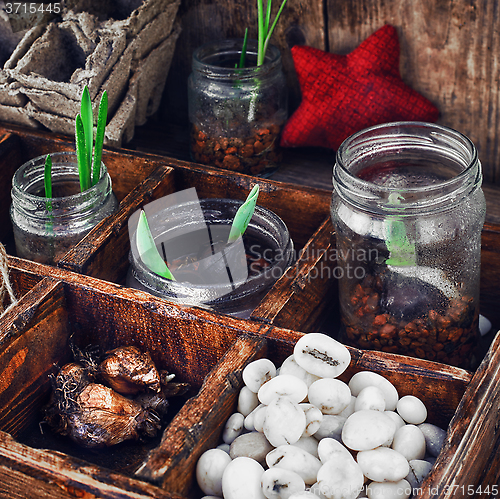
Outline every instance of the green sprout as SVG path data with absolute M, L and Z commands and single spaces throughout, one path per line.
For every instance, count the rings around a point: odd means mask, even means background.
M 253 215 L 259 193 L 259 186 L 255 185 L 250 192 L 245 201 L 238 209 L 233 220 L 228 239 L 228 244 L 235 241 L 244 234 Z
M 407 235 L 405 224 L 402 220 L 398 220 L 391 216 L 386 221 L 386 245 L 390 255 L 385 264 L 399 267 L 404 266 L 416 266 L 416 251 L 415 244 L 410 242 Z M 402 195 L 396 192 L 390 194 L 388 198 L 389 204 L 397 206 L 401 204 Z
M 136 243 L 139 254 L 145 265 L 153 272 L 158 275 L 171 280 L 175 280 L 175 279 L 164 260 L 159 253 L 153 238 L 144 210 L 141 210 L 136 231 Z
M 80 112 L 76 117 L 75 122 L 75 137 L 79 179 L 81 192 L 85 191 L 97 183 L 99 179 L 101 162 L 108 108 L 108 99 L 106 90 L 103 93 L 99 105 L 95 138 L 94 142 L 94 125 L 92 105 L 89 91 L 87 86 L 85 86 L 82 94 Z M 52 162 L 49 154 L 46 159 L 44 180 L 45 186 L 45 197 L 52 198 L 52 181 L 51 174 Z
M 257 0 L 258 10 L 258 47 L 257 66 L 263 65 L 267 50 L 272 34 L 287 0 L 283 0 L 274 21 L 270 27 L 270 23 L 272 4 L 272 0 L 267 0 L 266 5 L 265 17 L 264 12 L 263 0 Z
M 257 67 L 264 63 L 267 50 L 272 35 L 281 14 L 286 4 L 287 0 L 283 0 L 274 20 L 271 26 L 271 22 L 272 0 L 266 0 L 266 7 L 264 10 L 264 0 L 257 0 L 258 16 L 257 26 L 258 30 Z M 245 35 L 241 54 L 239 64 L 237 64 L 237 68 L 245 68 L 248 30 L 248 27 L 245 31 Z

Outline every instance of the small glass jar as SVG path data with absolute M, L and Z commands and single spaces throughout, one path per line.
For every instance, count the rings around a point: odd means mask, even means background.
M 333 175 L 334 188 L 331 207 L 331 214 L 336 234 L 341 322 L 340 340 L 359 348 L 380 350 L 437 361 L 465 368 L 472 368 L 477 360 L 474 355 L 479 336 L 478 332 L 481 236 L 485 215 L 485 199 L 481 189 L 482 175 L 476 148 L 470 140 L 459 132 L 439 125 L 416 122 L 397 122 L 368 128 L 346 139 L 337 152 Z
M 282 159 L 282 154 L 279 147 L 279 136 L 287 116 L 287 89 L 285 77 L 282 69 L 281 56 L 278 48 L 270 45 L 267 51 L 264 64 L 256 67 L 257 51 L 257 41 L 249 40 L 247 46 L 247 62 L 244 68 L 236 70 L 235 65 L 239 61 L 242 48 L 242 40 L 229 39 L 205 44 L 193 52 L 192 72 L 188 80 L 189 119 L 192 126 L 190 145 L 192 159 L 199 163 L 248 174 L 266 177 L 273 173 L 278 167 Z
M 148 216 L 148 225 L 154 229 L 153 238 L 160 254 L 168 257 L 168 266 L 176 280 L 171 280 L 154 273 L 144 264 L 138 253 L 134 235 L 131 236 L 130 266 L 127 277 L 127 286 L 145 291 L 169 301 L 188 306 L 197 306 L 241 318 L 248 318 L 265 295 L 291 264 L 294 256 L 294 247 L 287 228 L 283 221 L 273 211 L 257 206 L 243 237 L 243 263 L 248 270 L 239 281 L 234 272 L 230 283 L 224 278 L 226 269 L 217 267 L 222 259 L 209 260 L 206 256 L 217 255 L 222 250 L 228 250 L 224 257 L 224 262 L 238 258 L 236 244 L 225 245 L 235 213 L 243 202 L 229 199 L 204 199 L 194 202 L 189 202 L 159 210 L 152 216 Z M 210 244 L 200 252 L 200 231 L 206 231 L 208 226 Z M 193 263 L 187 271 L 186 261 Z M 209 273 L 204 262 L 212 267 Z M 198 215 L 200 206 L 203 220 Z
M 10 213 L 14 235 L 17 256 L 42 263 L 55 264 L 97 224 L 117 209 L 118 202 L 112 190 L 111 179 L 104 164 L 101 163 L 100 181 L 84 192 L 80 192 L 77 160 L 75 152 L 57 152 L 51 154 L 52 162 L 52 180 L 53 198 L 46 198 L 44 188 L 44 167 L 46 156 L 40 156 L 25 163 L 13 175 L 11 195 L 12 199 Z

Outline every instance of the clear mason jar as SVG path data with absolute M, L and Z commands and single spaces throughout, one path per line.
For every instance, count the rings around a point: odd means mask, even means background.
M 227 245 L 226 242 L 233 219 L 242 202 L 237 200 L 213 198 L 190 202 L 159 210 L 152 216 L 148 216 L 148 223 L 152 231 L 154 240 L 159 252 L 167 261 L 175 280 L 171 280 L 154 273 L 146 266 L 138 254 L 134 233 L 131 237 L 130 265 L 127 277 L 127 286 L 148 292 L 169 301 L 188 306 L 197 306 L 241 318 L 249 318 L 251 313 L 278 279 L 283 275 L 294 259 L 294 246 L 286 225 L 275 213 L 257 205 L 242 240 L 244 248 L 242 254 L 247 272 L 239 277 L 234 270 L 230 281 L 225 279 L 227 262 L 239 258 L 237 244 Z M 208 228 L 208 245 L 200 245 L 200 233 Z M 203 220 L 198 216 L 200 204 Z M 217 256 L 225 252 L 223 260 Z
M 279 135 L 287 117 L 287 88 L 279 50 L 276 46 L 268 46 L 264 64 L 256 67 L 257 45 L 256 40 L 249 40 L 247 46 L 247 65 L 241 69 L 236 69 L 235 64 L 239 61 L 242 48 L 242 40 L 228 39 L 203 45 L 194 51 L 192 61 L 192 72 L 188 80 L 189 119 L 192 127 L 190 145 L 192 159 L 199 163 L 257 176 L 269 176 L 277 169 L 282 159 L 282 154 L 279 145 Z
M 368 128 L 346 139 L 337 152 L 333 175 L 334 188 L 331 207 L 331 214 L 336 234 L 341 322 L 340 340 L 359 348 L 382 350 L 441 362 L 471 369 L 477 360 L 474 353 L 478 338 L 481 233 L 485 216 L 485 199 L 481 189 L 482 175 L 476 148 L 470 140 L 459 132 L 439 125 L 416 122 L 397 122 Z
M 100 181 L 84 192 L 80 192 L 77 160 L 75 152 L 57 152 L 51 154 L 52 162 L 52 178 L 53 198 L 46 198 L 44 188 L 44 167 L 46 155 L 35 158 L 22 165 L 15 173 L 12 180 L 10 217 L 12 222 L 17 256 L 42 263 L 55 264 L 97 224 L 117 209 L 118 202 L 112 190 L 111 179 L 104 164 L 101 163 Z

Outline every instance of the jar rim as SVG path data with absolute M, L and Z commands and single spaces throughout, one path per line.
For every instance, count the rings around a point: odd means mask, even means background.
M 432 189 L 440 189 L 470 175 L 470 170 L 479 162 L 477 150 L 474 144 L 467 136 L 456 130 L 446 126 L 432 123 L 416 121 L 399 121 L 375 125 L 356 132 L 344 140 L 337 151 L 335 166 L 341 168 L 344 174 L 349 176 L 361 185 L 369 185 L 374 186 L 381 191 L 394 192 L 420 192 Z M 385 129 L 388 130 L 401 128 L 402 127 L 411 127 L 431 130 L 431 134 L 439 132 L 446 134 L 451 138 L 462 141 L 464 145 L 468 148 L 471 155 L 467 166 L 455 176 L 451 178 L 437 183 L 430 186 L 410 187 L 403 188 L 382 186 L 356 176 L 347 168 L 342 160 L 342 155 L 349 146 L 354 142 L 358 141 L 364 136 L 370 133 Z
M 43 178 L 43 168 L 47 154 L 44 154 L 31 159 L 24 163 L 17 169 L 12 178 L 12 189 L 14 193 L 21 193 L 26 200 L 36 204 L 43 203 L 49 201 L 55 204 L 62 203 L 76 203 L 81 199 L 87 197 L 95 191 L 103 189 L 104 184 L 108 182 L 107 173 L 107 168 L 103 161 L 101 161 L 100 176 L 98 182 L 85 191 L 81 191 L 77 193 L 66 196 L 48 198 L 44 196 L 37 195 L 25 190 L 20 187 L 22 177 L 29 168 L 40 168 L 42 173 L 41 177 Z M 57 168 L 58 164 L 53 159 L 61 158 L 65 156 L 72 158 L 71 162 L 76 165 L 75 172 L 78 173 L 78 169 L 77 156 L 75 151 L 58 151 L 53 153 L 49 153 L 53 161 L 52 168 Z M 73 166 L 70 164 L 65 166 Z
M 211 55 L 219 53 L 233 53 L 238 56 L 241 54 L 243 42 L 242 38 L 230 38 L 228 39 L 222 39 L 205 43 L 194 50 L 192 57 L 192 61 L 193 69 L 207 73 L 214 73 L 219 77 L 223 76 L 232 78 L 236 77 L 240 79 L 250 78 L 254 78 L 257 71 L 259 73 L 271 70 L 281 63 L 281 53 L 277 46 L 269 43 L 266 53 L 264 63 L 259 66 L 256 65 L 242 68 L 226 67 L 205 61 Z M 257 40 L 249 39 L 247 43 L 247 54 L 257 57 L 257 52 L 258 44 Z
M 181 293 L 186 293 L 185 295 L 181 295 L 179 299 L 196 299 L 202 297 L 204 291 L 208 289 L 225 289 L 229 286 L 226 284 L 212 284 L 208 285 L 174 281 L 153 273 L 140 259 L 135 257 L 132 247 L 128 257 L 135 272 L 135 276 L 137 280 L 148 287 L 160 287 L 165 290 L 167 284 L 172 294 Z M 292 261 L 294 252 L 292 239 L 285 223 L 277 214 L 270 210 L 261 206 L 256 206 L 254 214 L 270 218 L 280 231 L 284 237 L 280 248 L 287 257 L 283 259 L 284 264 L 283 273 Z M 211 306 L 218 302 L 226 296 L 230 294 L 236 299 L 242 299 L 251 292 L 246 288 L 267 278 L 267 276 L 272 275 L 273 268 L 279 267 L 279 262 L 273 266 L 254 276 L 248 277 L 244 282 L 239 284 L 234 290 L 217 297 L 204 302 L 196 303 L 199 305 L 203 304 Z M 217 198 L 207 198 L 198 200 L 202 206 L 210 202 L 229 204 L 239 206 L 244 202 L 240 200 Z M 137 270 L 152 279 L 153 282 L 147 282 L 137 274 Z M 190 201 L 175 207 L 180 209 L 184 205 L 188 206 L 195 202 Z M 268 233 L 267 229 L 261 233 Z M 250 228 L 253 222 L 250 222 Z M 207 297 L 210 293 L 206 293 Z
M 396 212 L 399 216 L 412 215 L 414 210 L 448 209 L 451 203 L 455 203 L 482 184 L 481 166 L 476 148 L 471 140 L 460 132 L 448 127 L 432 123 L 416 121 L 397 121 L 368 127 L 346 138 L 337 151 L 332 177 L 334 189 L 342 198 L 349 197 L 350 201 L 360 206 L 370 206 L 372 210 L 375 204 L 378 210 Z M 396 155 L 405 152 L 414 152 L 419 150 L 437 152 L 441 153 L 449 159 L 451 163 L 462 168 L 449 178 L 420 186 L 384 186 L 359 177 L 352 170 L 352 165 L 359 164 L 363 160 L 374 160 L 387 161 L 391 159 L 398 159 Z M 390 195 L 405 194 L 402 204 L 393 204 Z M 350 166 L 345 158 L 351 156 Z M 382 150 L 386 155 L 376 156 Z

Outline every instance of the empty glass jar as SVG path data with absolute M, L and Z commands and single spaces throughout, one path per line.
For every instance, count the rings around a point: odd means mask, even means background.
M 482 175 L 476 148 L 469 139 L 457 131 L 438 125 L 415 122 L 398 122 L 368 128 L 348 138 L 339 148 L 333 172 L 333 192 L 331 212 L 336 234 L 341 318 L 341 339 L 353 346 L 403 354 L 470 368 L 475 363 L 474 352 L 478 338 L 481 232 L 485 215 L 485 200 L 481 189 Z
M 84 192 L 80 192 L 77 160 L 75 152 L 57 152 L 51 154 L 52 162 L 52 174 L 53 198 L 46 198 L 44 188 L 44 173 L 45 155 L 32 159 L 18 168 L 13 177 L 11 194 L 12 200 L 10 213 L 13 229 L 17 256 L 42 263 L 55 264 L 97 224 L 116 210 L 118 203 L 112 191 L 111 179 L 103 162 L 101 164 L 101 179 L 93 186 Z

